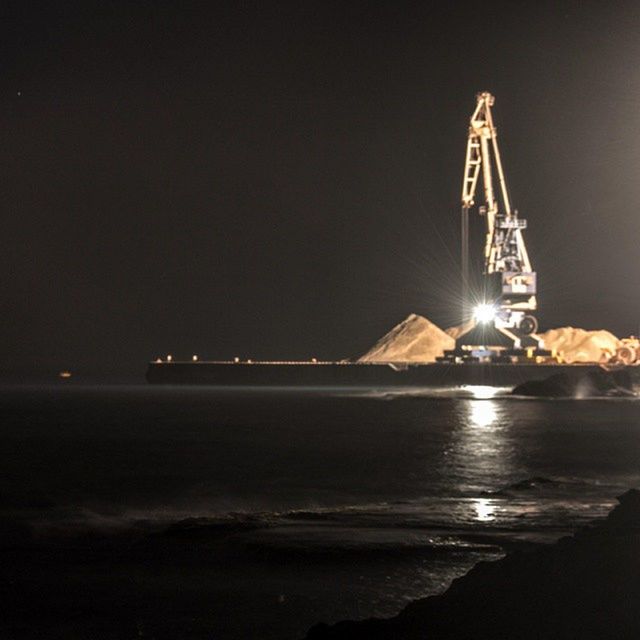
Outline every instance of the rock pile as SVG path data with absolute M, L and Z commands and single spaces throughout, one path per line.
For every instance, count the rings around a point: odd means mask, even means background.
M 443 355 L 444 351 L 455 347 L 455 339 L 426 318 L 415 314 L 410 314 L 406 319 L 396 326 L 384 336 L 366 353 L 357 360 L 361 362 L 419 362 L 424 363 L 435 362 L 436 358 Z
M 608 397 L 631 397 L 635 396 L 632 380 L 628 370 L 624 369 L 611 371 L 606 371 L 595 367 L 593 371 L 579 372 L 573 375 L 562 373 L 556 374 L 542 380 L 531 380 L 518 385 L 512 391 L 512 395 L 539 397 L 574 398 L 578 399 L 585 398 Z

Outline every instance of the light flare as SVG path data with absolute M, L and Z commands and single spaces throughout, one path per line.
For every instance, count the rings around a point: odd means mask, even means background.
M 491 322 L 495 319 L 496 314 L 496 310 L 494 305 L 486 303 L 481 303 L 476 306 L 473 311 L 474 319 L 478 322 L 482 324 L 487 324 Z

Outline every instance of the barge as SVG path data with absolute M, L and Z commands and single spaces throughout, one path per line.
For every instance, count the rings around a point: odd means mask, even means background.
M 162 360 L 149 363 L 146 376 L 149 383 L 171 385 L 199 385 L 261 387 L 362 387 L 366 388 L 391 387 L 447 387 L 469 385 L 481 385 L 507 387 L 533 380 L 542 380 L 558 373 L 578 376 L 602 368 L 596 364 L 525 363 L 490 363 L 480 362 L 454 363 L 440 362 L 424 364 L 409 364 L 315 361 L 285 362 L 263 361 L 194 361 Z M 630 371 L 639 368 L 629 367 Z

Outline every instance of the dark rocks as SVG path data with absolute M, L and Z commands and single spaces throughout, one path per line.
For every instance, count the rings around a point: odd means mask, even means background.
M 498 561 L 478 563 L 466 576 L 454 581 L 444 594 L 413 602 L 393 619 L 338 623 L 333 626 L 317 625 L 308 632 L 307 640 L 434 640 L 470 638 L 492 640 L 504 638 L 533 639 L 552 638 L 556 640 L 609 638 L 628 639 L 640 638 L 640 493 L 632 489 L 619 498 L 619 504 L 605 520 L 559 541 L 554 545 L 530 552 L 515 552 Z
M 608 397 L 631 397 L 635 395 L 630 374 L 626 369 L 610 371 L 602 369 L 593 369 L 581 372 L 577 371 L 574 375 L 563 373 L 556 374 L 543 380 L 534 380 L 523 383 L 515 387 L 512 392 L 514 395 L 540 397 L 573 398 Z

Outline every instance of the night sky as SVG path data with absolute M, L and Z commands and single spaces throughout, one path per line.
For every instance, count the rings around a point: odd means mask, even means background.
M 47 375 L 68 367 L 81 375 L 142 376 L 147 360 L 162 355 L 209 358 L 340 358 L 361 353 L 410 312 L 422 313 L 443 327 L 458 321 L 459 203 L 468 121 L 480 89 L 496 95 L 494 111 L 512 203 L 529 222 L 527 245 L 539 278 L 539 316 L 543 327 L 567 325 L 609 329 L 624 336 L 638 331 L 640 315 L 640 2 L 240 3 L 86 2 L 3 3 L 0 16 L 0 148 L 2 375 L 11 377 Z

